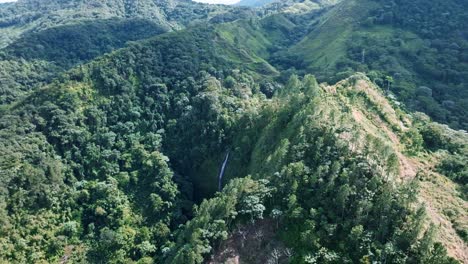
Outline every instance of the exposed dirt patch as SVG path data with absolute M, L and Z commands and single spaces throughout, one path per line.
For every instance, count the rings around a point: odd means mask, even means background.
M 356 109 L 352 109 L 352 117 L 362 130 L 377 137 L 381 134 L 390 140 L 391 146 L 398 158 L 399 162 L 399 179 L 410 179 L 414 178 L 422 166 L 416 159 L 409 157 L 405 156 L 402 152 L 402 148 L 399 137 L 394 131 L 389 128 L 387 124 L 380 119 L 377 115 L 371 114 L 372 118 L 368 118 L 362 111 Z
M 457 230 L 464 230 L 468 229 L 468 202 L 460 198 L 457 194 L 457 186 L 445 177 L 436 173 L 430 173 L 421 178 L 420 187 L 420 201 L 425 204 L 429 218 L 439 229 L 438 236 L 438 240 L 447 248 L 449 255 L 459 260 L 463 263 L 468 263 L 468 246 L 460 237 L 457 233 Z
M 355 85 L 354 88 L 359 91 L 362 91 L 367 94 L 368 98 L 375 104 L 381 106 L 381 112 L 386 115 L 387 118 L 392 125 L 398 125 L 402 123 L 398 119 L 395 109 L 391 105 L 386 97 L 368 80 L 358 80 Z
M 352 112 L 353 117 L 358 123 L 362 123 L 365 117 L 363 113 L 360 111 L 355 110 L 357 109 L 353 109 Z
M 379 127 L 388 137 L 391 140 L 393 148 L 398 157 L 400 166 L 400 171 L 399 173 L 400 179 L 405 179 L 407 180 L 412 179 L 416 176 L 418 172 L 423 166 L 416 158 L 408 157 L 402 153 L 402 148 L 401 143 L 399 138 L 394 131 L 390 130 L 389 127 L 382 122 L 379 122 L 380 126 Z
M 242 263 L 263 264 L 274 263 L 276 264 L 289 263 L 288 259 L 292 256 L 292 251 L 287 249 L 276 237 L 277 233 L 277 225 L 276 221 L 269 219 L 260 220 L 253 223 L 238 227 L 233 233 L 229 239 L 223 242 L 215 252 L 211 259 L 206 263 L 213 264 L 237 264 Z

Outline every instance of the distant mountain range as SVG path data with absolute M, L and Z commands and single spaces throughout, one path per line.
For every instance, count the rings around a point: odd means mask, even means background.
M 247 6 L 258 7 L 274 2 L 278 0 L 241 0 L 240 2 L 235 5 L 243 6 Z

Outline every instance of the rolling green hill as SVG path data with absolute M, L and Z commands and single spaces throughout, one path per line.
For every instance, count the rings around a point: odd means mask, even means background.
M 0 71 L 2 72 L 0 86 L 0 104 L 10 104 L 30 91 L 50 82 L 64 72 L 74 66 L 88 62 L 94 58 L 122 47 L 128 42 L 148 38 L 163 33 L 210 20 L 214 23 L 227 21 L 248 15 L 250 11 L 241 8 L 204 5 L 189 1 L 156 1 L 148 0 L 136 2 L 132 1 L 45 1 L 21 0 L 15 3 L 7 4 L 0 4 L 0 47 L 4 47 L 0 52 Z
M 438 121 L 450 124 L 454 128 L 466 129 L 466 87 L 467 83 L 464 72 L 466 68 L 466 49 L 467 37 L 466 14 L 462 1 L 439 1 L 428 5 L 422 1 L 395 1 L 391 2 L 368 0 L 347 0 L 337 5 L 324 15 L 300 42 L 277 55 L 279 63 L 286 69 L 293 67 L 299 71 L 314 72 L 321 81 L 335 82 L 357 71 L 366 72 L 383 87 L 387 85 L 385 77 L 392 77 L 391 90 L 412 109 L 425 112 Z
M 135 20 L 111 19 L 109 20 L 97 20 L 70 25 L 54 27 L 37 33 L 31 33 L 19 39 L 7 47 L 0 51 L 0 69 L 2 73 L 0 87 L 0 104 L 12 103 L 32 90 L 37 89 L 43 85 L 49 83 L 60 74 L 74 66 L 88 62 L 97 57 L 122 47 L 128 42 L 148 38 L 167 31 L 163 27 L 146 20 Z
M 20 0 L 12 4 L 0 4 L 0 32 L 2 36 L 0 40 L 0 47 L 4 47 L 24 34 L 31 32 L 36 32 L 53 27 L 71 24 L 84 20 L 108 19 L 117 18 L 146 19 L 151 21 L 167 29 L 178 29 L 198 21 L 205 21 L 214 17 L 225 14 L 229 12 L 241 12 L 239 8 L 226 6 L 213 6 L 200 4 L 189 0 L 144 0 L 138 1 L 116 0 L 95 1 L 71 0 L 62 1 L 52 0 L 41 1 L 37 0 Z

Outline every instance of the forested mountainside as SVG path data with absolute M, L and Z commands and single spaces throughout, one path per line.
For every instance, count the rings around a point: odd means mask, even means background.
M 355 63 L 353 41 L 368 33 L 368 39 L 395 31 L 415 36 L 412 53 L 430 45 L 422 31 L 433 26 L 413 24 L 405 25 L 407 8 L 420 2 L 411 0 L 407 6 L 367 0 L 317 1 L 287 1 L 255 9 L 203 5 L 184 1 L 147 1 L 131 2 L 136 6 L 147 4 L 157 8 L 165 21 L 178 21 L 184 27 L 188 24 L 181 17 L 201 15 L 201 21 L 184 29 L 148 17 L 149 13 L 128 12 L 127 1 L 96 2 L 85 0 L 42 2 L 29 0 L 0 6 L 1 14 L 59 11 L 70 21 L 42 27 L 34 19 L 23 21 L 20 28 L 28 28 L 1 50 L 3 96 L 0 111 L 0 262 L 15 263 L 419 263 L 467 263 L 468 216 L 467 187 L 468 134 L 434 122 L 426 114 L 412 112 L 431 90 L 426 82 L 445 83 L 432 75 L 425 75 L 409 64 L 413 59 L 391 52 L 386 55 L 405 66 L 411 77 L 404 78 L 377 62 L 371 50 L 380 47 L 371 42 L 362 44 L 365 59 Z M 460 45 L 459 54 L 463 54 L 462 19 L 466 12 L 449 9 L 460 14 L 445 33 Z M 380 9 L 391 10 L 393 23 L 380 25 Z M 447 1 L 437 5 L 424 5 L 440 10 L 461 5 L 463 1 Z M 454 110 L 465 98 L 462 93 L 453 99 L 452 115 L 460 120 L 464 116 Z M 399 87 L 403 85 L 420 96 L 405 98 Z M 464 92 L 463 84 L 446 83 L 452 90 Z M 117 12 L 123 2 L 125 15 L 106 16 L 107 12 Z M 81 15 L 91 12 L 90 6 L 97 5 L 96 18 Z M 434 92 L 430 98 L 436 102 L 443 97 Z M 18 30 L 16 26 L 6 25 L 1 30 Z M 461 72 L 464 61 L 459 64 L 450 66 Z M 44 16 L 42 21 L 54 21 L 53 16 Z M 359 22 L 366 17 L 374 22 L 367 24 Z M 383 52 L 392 47 L 382 44 Z
M 0 66 L 1 77 L 0 94 L 0 104 L 12 103 L 26 94 L 30 91 L 50 82 L 59 75 L 72 67 L 89 61 L 99 56 L 124 46 L 127 42 L 147 38 L 168 31 L 164 28 L 150 21 L 133 19 L 111 19 L 107 20 L 97 20 L 52 28 L 36 33 L 31 33 L 21 38 L 2 50 Z
M 0 53 L 1 60 L 0 65 L 0 104 L 7 104 L 12 103 L 32 90 L 50 82 L 59 75 L 74 66 L 85 63 L 99 56 L 124 46 L 127 42 L 143 39 L 193 24 L 202 23 L 212 20 L 214 22 L 228 21 L 244 17 L 253 12 L 245 9 L 222 6 L 204 5 L 189 1 L 155 1 L 151 0 L 139 1 L 51 1 L 21 0 L 13 4 L 0 5 L 0 47 L 6 46 Z
M 137 1 L 119 0 L 106 0 L 102 1 L 92 0 L 20 0 L 12 4 L 5 4 L 0 6 L 0 32 L 2 33 L 1 46 L 7 45 L 26 32 L 34 32 L 61 25 L 66 25 L 81 20 L 87 20 L 119 18 L 146 19 L 167 28 L 181 28 L 189 24 L 199 21 L 205 21 L 216 16 L 226 14 L 232 11 L 238 14 L 237 18 L 242 17 L 242 9 L 226 6 L 203 5 L 189 0 L 141 0 Z
M 467 55 L 468 22 L 466 9 L 468 1 L 433 1 L 429 4 L 425 1 L 412 0 L 406 1 L 344 0 L 326 14 L 314 22 L 314 26 L 310 27 L 310 33 L 295 45 L 276 56 L 285 70 L 292 67 L 298 70 L 313 71 L 321 81 L 335 82 L 357 71 L 367 72 L 369 76 L 381 86 L 386 86 L 412 109 L 426 112 L 437 121 L 450 124 L 454 128 L 467 129 L 467 86 L 466 73 L 468 60 Z

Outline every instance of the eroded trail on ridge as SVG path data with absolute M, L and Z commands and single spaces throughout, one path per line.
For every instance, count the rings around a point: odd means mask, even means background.
M 418 177 L 420 187 L 418 199 L 421 204 L 425 206 L 429 220 L 438 228 L 437 241 L 441 242 L 447 249 L 449 255 L 464 263 L 468 263 L 468 245 L 458 236 L 454 223 L 468 229 L 468 202 L 459 197 L 456 185 L 445 177 L 436 172 L 434 168 L 435 161 L 432 153 L 425 154 L 421 157 L 414 157 L 407 154 L 401 140 L 401 135 L 411 127 L 411 121 L 398 115 L 387 98 L 370 82 L 366 80 L 358 80 L 352 85 L 346 81 L 340 82 L 333 86 L 324 87 L 325 91 L 339 98 L 339 105 L 344 105 L 343 109 L 351 109 L 348 114 L 342 113 L 349 116 L 346 118 L 355 124 L 347 130 L 357 130 L 362 135 L 353 141 L 349 135 L 341 137 L 350 143 L 358 146 L 355 151 L 359 152 L 367 146 L 362 142 L 367 134 L 388 143 L 398 158 L 399 168 L 398 174 L 395 181 L 404 184 Z M 346 97 L 340 97 L 338 91 L 343 89 L 353 90 L 364 94 L 368 103 L 373 104 L 381 112 L 377 113 L 364 106 L 350 100 Z M 455 216 L 450 219 L 447 215 L 447 210 L 454 211 Z M 338 122 L 337 126 L 343 125 Z

